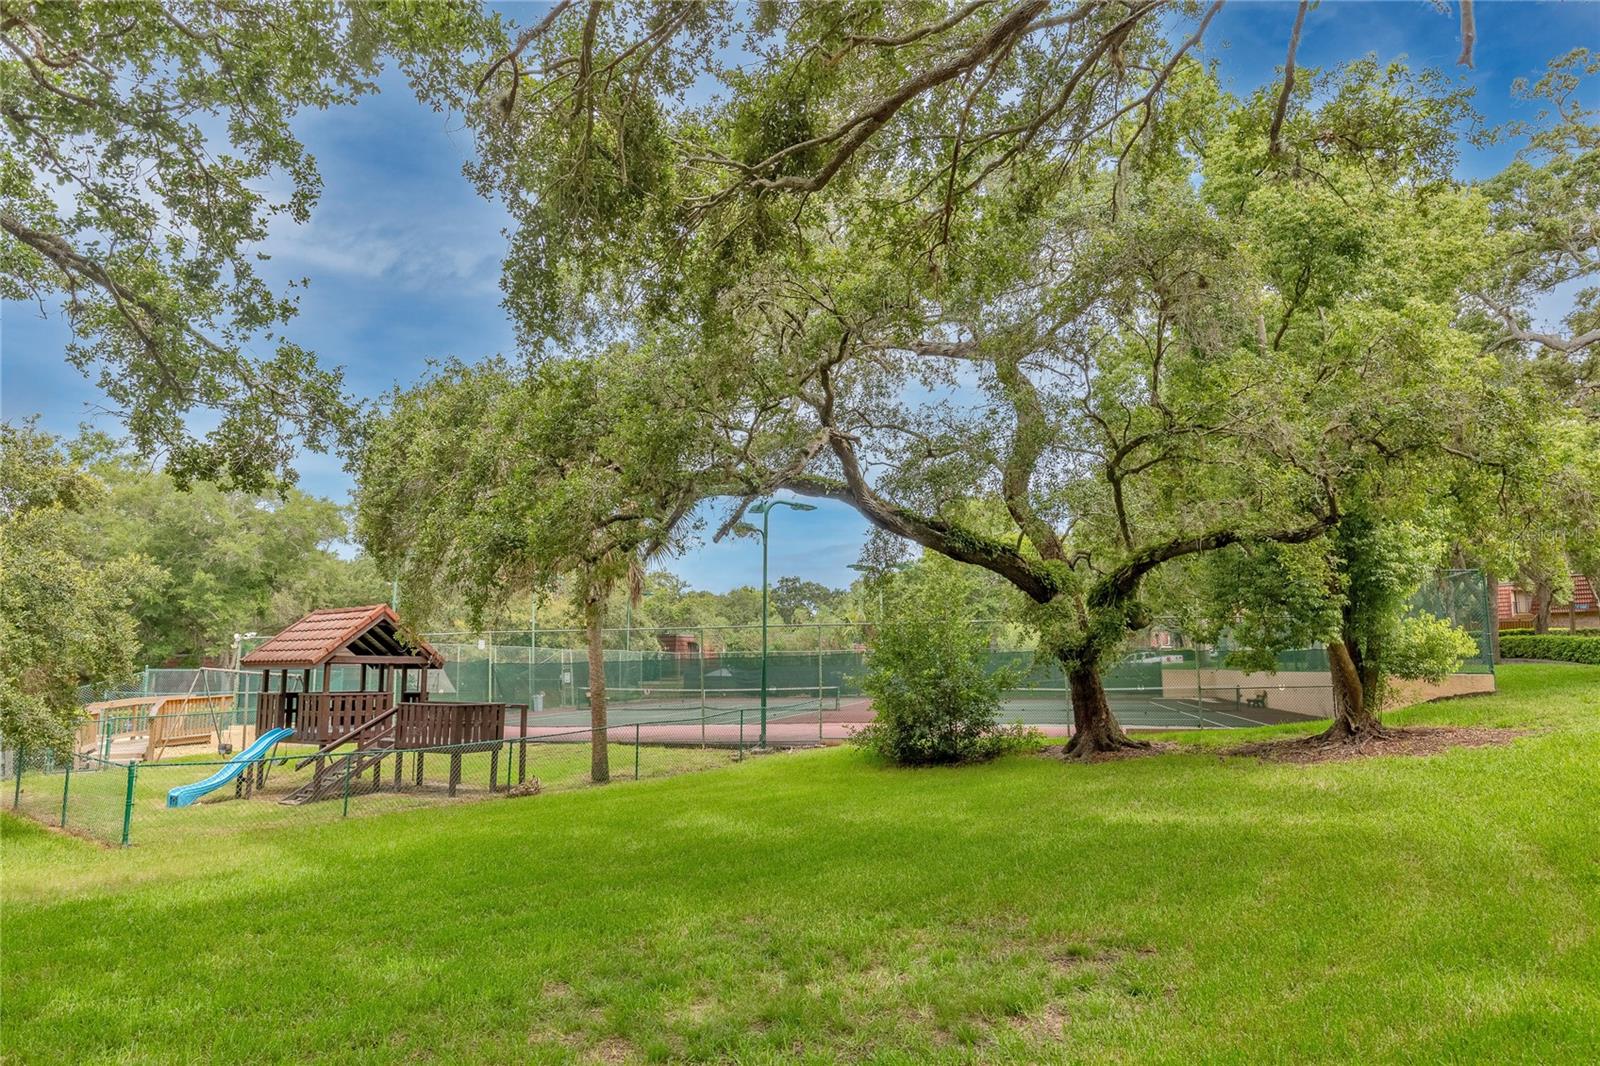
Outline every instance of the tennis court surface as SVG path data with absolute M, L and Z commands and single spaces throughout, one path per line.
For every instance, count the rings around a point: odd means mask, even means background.
M 834 687 L 768 689 L 764 716 L 760 689 L 719 690 L 643 687 L 608 690 L 608 731 L 613 740 L 665 744 L 707 744 L 748 747 L 761 744 L 764 720 L 768 747 L 840 742 L 874 717 L 869 697 L 842 694 Z M 1328 689 L 1283 687 L 1274 691 L 1208 690 L 1183 694 L 1149 690 L 1111 690 L 1107 695 L 1112 712 L 1126 730 L 1241 728 L 1327 718 Z M 1009 692 L 1002 703 L 1002 722 L 1022 722 L 1052 736 L 1069 735 L 1072 716 L 1067 690 L 1038 688 Z M 527 735 L 547 740 L 588 740 L 590 717 L 586 691 L 573 694 L 584 702 L 548 705 L 527 715 Z M 513 708 L 508 715 L 506 735 L 514 738 L 522 733 L 521 710 Z

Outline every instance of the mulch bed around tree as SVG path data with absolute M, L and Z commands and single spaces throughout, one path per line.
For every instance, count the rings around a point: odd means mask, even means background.
M 1149 743 L 1149 747 L 1130 748 L 1109 752 L 1096 753 L 1080 761 L 1091 763 L 1097 763 L 1147 757 L 1154 755 L 1176 753 L 1184 750 L 1184 746 L 1174 742 L 1160 741 Z M 1066 746 L 1062 744 L 1045 746 L 1040 751 L 1041 755 L 1058 759 L 1066 758 Z
M 1479 727 L 1411 727 L 1387 729 L 1384 734 L 1357 741 L 1326 740 L 1315 736 L 1246 743 L 1217 751 L 1220 755 L 1251 756 L 1267 761 L 1306 764 L 1348 760 L 1372 756 L 1402 755 L 1423 756 L 1437 754 L 1454 748 L 1503 745 L 1532 732 L 1527 730 Z
M 1266 761 L 1305 764 L 1352 760 L 1365 757 L 1399 755 L 1424 756 L 1438 754 L 1453 748 L 1503 745 L 1530 734 L 1531 730 L 1477 727 L 1397 727 L 1387 729 L 1383 735 L 1352 742 L 1302 736 L 1275 740 L 1251 742 L 1225 748 L 1191 745 L 1168 741 L 1152 742 L 1149 747 L 1127 749 L 1093 755 L 1082 761 L 1098 763 L 1175 753 L 1254 757 Z M 1065 758 L 1065 745 L 1049 745 L 1039 751 L 1044 757 Z

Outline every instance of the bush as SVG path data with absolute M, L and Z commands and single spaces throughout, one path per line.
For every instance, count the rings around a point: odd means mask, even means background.
M 1600 665 L 1600 641 L 1589 637 L 1551 634 L 1543 636 L 1501 634 L 1500 651 L 1503 658 L 1519 658 L 1548 659 L 1589 664 Z
M 1600 628 L 1569 630 L 1562 628 L 1556 628 L 1546 635 L 1557 636 L 1572 636 L 1588 638 L 1600 638 Z M 1510 628 L 1499 631 L 1502 638 L 1510 636 L 1537 636 L 1532 628 Z
M 1384 669 L 1392 676 L 1410 679 L 1419 679 L 1437 683 L 1458 670 L 1463 662 L 1479 653 L 1477 643 L 1471 635 L 1450 621 L 1422 612 L 1399 620 L 1384 650 Z
M 1005 669 L 989 674 L 987 633 L 967 620 L 965 608 L 971 580 L 950 564 L 929 567 L 897 595 L 872 644 L 862 687 L 872 697 L 876 720 L 853 735 L 854 742 L 900 765 L 917 765 L 979 761 L 1031 745 L 1037 733 L 1020 727 L 1006 729 L 999 725 L 1002 692 L 1014 683 L 1016 671 Z

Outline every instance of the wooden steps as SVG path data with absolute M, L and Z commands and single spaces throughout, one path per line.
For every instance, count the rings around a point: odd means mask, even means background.
M 361 746 L 352 752 L 314 756 L 320 764 L 311 779 L 278 802 L 283 805 L 295 806 L 343 796 L 347 779 L 354 791 L 368 769 L 380 773 L 382 759 L 396 753 L 394 724 L 391 719 L 386 728 L 362 739 Z

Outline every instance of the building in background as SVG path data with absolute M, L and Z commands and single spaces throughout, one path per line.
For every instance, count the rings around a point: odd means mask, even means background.
M 1600 599 L 1592 582 L 1588 578 L 1574 575 L 1573 580 L 1573 594 L 1571 603 L 1551 603 L 1549 615 L 1550 629 L 1600 628 Z M 1534 628 L 1537 611 L 1536 597 L 1534 591 L 1512 583 L 1500 583 L 1497 587 L 1497 616 L 1499 629 Z

